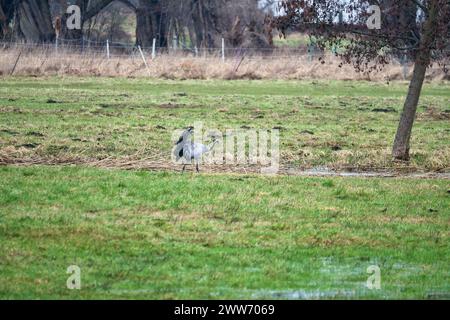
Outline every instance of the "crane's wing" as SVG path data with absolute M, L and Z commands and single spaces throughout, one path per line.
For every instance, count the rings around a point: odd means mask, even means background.
M 182 134 L 179 138 L 179 140 L 174 144 L 176 145 L 180 144 L 183 140 L 183 136 Z
M 175 145 L 176 145 L 174 149 L 173 153 L 177 161 L 185 155 L 185 152 L 184 147 L 189 143 L 191 134 L 192 134 L 193 127 L 190 127 L 182 133 Z
M 183 143 L 186 143 L 188 139 L 192 133 L 192 127 L 189 127 L 187 130 L 183 131 L 177 142 L 176 141 L 175 145 Z
M 178 143 L 174 149 L 173 153 L 177 161 L 181 158 L 183 157 L 184 153 L 184 144 L 180 143 L 179 144 Z

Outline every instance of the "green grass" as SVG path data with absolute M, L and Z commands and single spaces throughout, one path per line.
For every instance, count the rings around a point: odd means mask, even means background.
M 0 158 L 7 157 L 13 161 L 26 158 L 35 160 L 58 159 L 84 159 L 88 162 L 94 159 L 132 157 L 138 159 L 155 156 L 160 161 L 168 161 L 170 152 L 172 131 L 192 124 L 196 121 L 203 121 L 205 127 L 216 128 L 223 131 L 244 126 L 257 129 L 281 128 L 280 144 L 282 165 L 287 167 L 306 168 L 315 166 L 371 168 L 395 168 L 399 165 L 391 161 L 390 151 L 407 88 L 407 82 L 395 82 L 391 84 L 349 81 L 170 81 L 111 78 L 27 78 L 5 77 L 0 88 Z M 421 99 L 412 138 L 410 167 L 420 170 L 448 170 L 450 161 L 449 128 L 450 87 L 448 82 L 426 84 Z M 391 111 L 386 113 L 373 111 L 386 108 Z
M 274 37 L 273 38 L 274 45 L 277 47 L 297 48 L 301 46 L 307 46 L 310 42 L 310 40 L 308 36 L 298 33 L 293 33 L 289 34 L 285 37 L 281 37 L 278 35 Z
M 147 298 L 154 299 L 203 298 L 435 298 L 450 295 L 449 240 L 450 197 L 447 180 L 310 178 L 285 176 L 267 177 L 252 175 L 206 175 L 109 170 L 78 167 L 35 167 L 0 167 L 0 298 L 41 299 L 66 298 Z M 82 290 L 67 290 L 66 285 L 66 268 L 77 264 L 81 269 Z M 381 270 L 381 290 L 369 290 L 365 286 L 368 275 L 366 270 L 369 265 L 378 265 Z
M 423 298 L 450 297 L 449 248 L 450 195 L 448 180 L 275 177 L 251 175 L 202 174 L 95 169 L 81 166 L 27 167 L 3 166 L 0 170 L 0 298 L 154 298 Z M 224 130 L 245 126 L 257 129 L 281 128 L 280 144 L 282 166 L 298 168 L 321 166 L 333 167 L 396 168 L 400 165 L 391 162 L 389 154 L 407 86 L 404 82 L 384 83 L 324 81 L 171 81 L 110 78 L 33 78 L 5 77 L 0 88 L 0 163 L 61 161 L 89 163 L 101 159 L 169 161 L 172 131 L 203 120 L 204 126 Z M 409 165 L 418 170 L 448 170 L 450 161 L 449 128 L 450 85 L 445 82 L 425 84 L 412 139 L 412 158 Z M 71 264 L 81 267 L 82 289 L 73 291 L 66 289 L 67 269 Z M 370 290 L 365 287 L 369 265 L 378 265 L 381 270 L 381 290 Z M 381 108 L 392 112 L 374 112 Z

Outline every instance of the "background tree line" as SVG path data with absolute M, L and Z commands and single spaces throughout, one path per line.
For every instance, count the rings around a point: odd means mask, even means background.
M 236 46 L 245 45 L 249 47 L 270 47 L 272 43 L 272 36 L 265 23 L 267 12 L 264 7 L 270 5 L 271 1 L 247 0 L 189 0 L 183 1 L 171 0 L 14 0 L 0 0 L 0 38 L 9 41 L 22 41 L 35 43 L 44 42 L 53 42 L 57 34 L 56 26 L 60 23 L 61 27 L 60 38 L 75 40 L 89 39 L 96 38 L 93 29 L 97 30 L 98 40 L 98 30 L 102 30 L 102 37 L 111 38 L 123 32 L 117 25 L 126 18 L 122 12 L 130 13 L 135 22 L 135 29 L 132 33 L 132 40 L 142 46 L 150 46 L 156 37 L 158 47 L 165 47 L 172 44 L 174 37 L 181 46 L 203 48 L 210 48 L 219 46 L 222 37 L 226 39 L 227 43 Z M 66 13 L 67 7 L 73 4 L 78 5 L 81 10 L 81 30 L 68 30 L 65 23 L 68 17 Z

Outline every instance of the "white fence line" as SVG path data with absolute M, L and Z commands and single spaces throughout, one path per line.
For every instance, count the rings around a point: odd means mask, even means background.
M 140 46 L 144 53 L 150 52 L 152 59 L 154 59 L 159 55 L 164 54 L 191 55 L 195 57 L 215 56 L 221 57 L 223 61 L 228 58 L 235 58 L 242 55 L 255 57 L 292 58 L 300 56 L 307 56 L 312 59 L 317 56 L 321 56 L 329 52 L 334 53 L 332 50 L 325 52 L 310 47 L 277 47 L 271 48 L 241 47 L 225 47 L 225 42 L 223 39 L 221 47 L 205 48 L 189 47 L 183 46 L 174 48 L 170 47 L 160 47 L 156 46 L 156 39 L 154 39 L 152 45 L 148 47 L 144 46 Z M 28 49 L 26 50 L 38 49 L 49 50 L 54 49 L 54 53 L 71 51 L 75 52 L 104 53 L 107 57 L 132 55 L 136 54 L 139 50 L 137 45 L 109 41 L 103 42 L 84 40 L 84 44 L 80 44 L 79 40 L 63 39 L 59 38 L 55 43 L 32 43 L 10 42 L 0 42 L 0 50 L 15 49 Z M 403 64 L 401 60 L 399 62 Z
M 156 55 L 159 53 L 191 53 L 196 56 L 206 54 L 218 54 L 225 58 L 228 54 L 240 51 L 264 54 L 270 53 L 271 54 L 279 52 L 296 54 L 308 52 L 306 48 L 286 47 L 263 48 L 251 47 L 225 47 L 225 40 L 223 39 L 220 47 L 200 48 L 195 47 L 190 47 L 178 44 L 174 47 L 160 47 L 156 46 L 156 39 L 153 39 L 153 45 L 148 47 L 140 45 L 143 51 L 150 51 Z M 110 41 L 100 42 L 85 40 L 81 43 L 77 40 L 59 38 L 57 43 L 33 43 L 11 42 L 0 42 L 0 50 L 14 47 L 29 48 L 62 48 L 72 50 L 91 50 L 105 50 L 106 53 L 109 48 L 110 54 L 114 51 L 133 50 L 137 50 L 137 45 Z
M 0 42 L 0 55 L 15 51 L 19 51 L 20 55 L 30 53 L 36 54 L 36 50 L 41 50 L 43 55 L 50 56 L 53 61 L 62 61 L 70 58 L 83 59 L 89 58 L 90 59 L 102 58 L 113 59 L 142 59 L 148 70 L 147 56 L 151 57 L 152 61 L 161 56 L 186 57 L 206 60 L 213 59 L 220 59 L 224 64 L 228 61 L 233 63 L 244 60 L 248 61 L 265 59 L 269 60 L 284 59 L 289 59 L 294 61 L 302 60 L 303 63 L 313 63 L 314 58 L 336 54 L 331 49 L 327 52 L 316 50 L 310 46 L 306 46 L 303 48 L 295 47 L 261 48 L 225 47 L 225 42 L 223 38 L 221 48 L 189 48 L 182 45 L 176 48 L 160 47 L 156 47 L 156 39 L 153 39 L 152 46 L 148 47 L 138 46 L 131 44 L 127 44 L 107 41 L 103 43 L 88 40 L 84 40 L 82 45 L 78 40 L 63 39 L 59 38 L 55 43 L 34 43 L 12 42 Z M 405 59 L 393 58 L 394 63 L 403 66 L 403 77 L 406 78 L 412 63 Z M 12 59 L 15 60 L 17 53 L 15 52 Z

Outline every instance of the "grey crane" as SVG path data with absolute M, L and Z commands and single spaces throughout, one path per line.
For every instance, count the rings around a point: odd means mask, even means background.
M 195 162 L 196 166 L 196 171 L 199 172 L 199 162 L 203 154 L 205 154 L 213 150 L 214 146 L 219 142 L 214 136 L 212 142 L 209 146 L 199 143 L 194 143 L 191 138 L 194 131 L 194 127 L 188 127 L 181 135 L 177 142 L 174 150 L 174 154 L 177 161 L 183 158 L 189 163 Z M 187 164 L 188 163 L 184 162 L 182 172 L 184 172 Z

